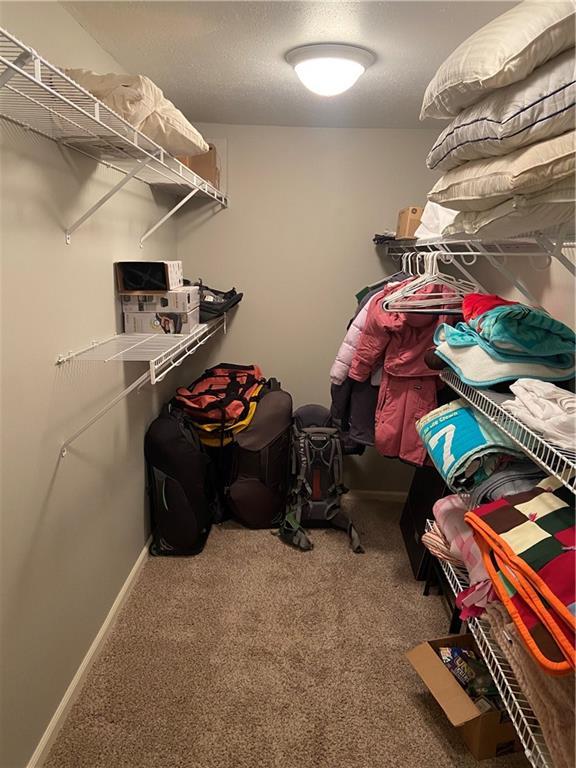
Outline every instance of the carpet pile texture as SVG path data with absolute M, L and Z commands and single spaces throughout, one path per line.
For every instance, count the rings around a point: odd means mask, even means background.
M 314 551 L 303 553 L 285 546 L 268 531 L 250 531 L 228 524 L 213 530 L 204 553 L 191 559 L 149 558 L 51 751 L 45 768 L 451 768 L 479 767 L 406 660 L 405 651 L 422 641 L 447 634 L 448 619 L 440 597 L 422 595 L 422 584 L 413 580 L 398 528 L 399 506 L 364 500 L 356 504 L 353 515 L 367 552 L 358 556 L 349 551 L 345 533 L 328 530 L 313 531 Z M 482 768 L 518 768 L 527 764 L 520 754 L 482 762 Z

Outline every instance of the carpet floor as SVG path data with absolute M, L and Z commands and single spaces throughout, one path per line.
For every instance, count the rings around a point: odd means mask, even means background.
M 403 655 L 418 642 L 447 634 L 448 619 L 440 597 L 422 595 L 422 584 L 413 580 L 398 528 L 399 509 L 363 500 L 353 514 L 367 551 L 363 556 L 350 553 L 344 533 L 329 530 L 313 531 L 315 549 L 307 554 L 288 548 L 266 531 L 248 531 L 229 524 L 213 530 L 203 555 L 189 559 L 149 558 L 51 751 L 45 768 L 451 768 L 471 768 L 478 765 Z M 517 768 L 528 764 L 518 755 L 481 762 L 484 768 Z

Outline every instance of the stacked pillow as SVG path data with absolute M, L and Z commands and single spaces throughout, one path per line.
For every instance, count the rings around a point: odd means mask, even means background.
M 575 38 L 575 7 L 573 2 L 542 2 L 538 0 L 526 0 L 481 29 L 456 49 L 441 66 L 425 92 L 421 117 L 454 118 L 437 139 L 427 158 L 428 168 L 446 171 L 428 195 L 429 200 L 459 212 L 441 234 L 467 233 L 506 237 L 539 228 L 545 228 L 571 220 L 574 212 L 576 81 L 574 52 Z

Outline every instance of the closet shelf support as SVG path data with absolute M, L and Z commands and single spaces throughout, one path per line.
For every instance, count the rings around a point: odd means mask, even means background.
M 28 51 L 23 51 L 4 71 L 0 76 L 0 88 L 4 86 L 16 73 L 17 75 L 16 68 L 21 70 L 32 57 L 32 53 Z
M 137 161 L 133 168 L 129 171 L 104 195 L 65 231 L 66 243 L 70 244 L 72 233 L 76 230 L 100 208 L 119 191 L 125 186 L 127 182 L 135 176 L 146 166 L 156 158 L 158 153 Z
M 486 257 L 490 264 L 506 278 L 534 307 L 542 308 L 539 302 L 529 290 L 529 289 L 518 280 L 513 273 L 502 264 L 497 261 L 496 257 L 490 254 L 486 254 Z
M 70 445 L 113 407 L 133 391 L 138 391 L 148 384 L 154 385 L 160 382 L 173 370 L 178 367 L 210 339 L 221 330 L 227 331 L 227 319 L 226 315 L 199 325 L 188 335 L 130 334 L 120 334 L 100 342 L 95 342 L 81 350 L 59 355 L 55 365 L 61 365 L 75 358 L 86 361 L 115 362 L 147 362 L 148 370 L 106 404 L 61 445 L 61 457 L 65 456 Z
M 150 382 L 150 371 L 148 371 L 123 390 L 114 398 L 110 401 L 84 424 L 71 436 L 62 444 L 60 453 L 62 457 L 66 456 L 69 446 L 97 421 L 116 405 L 133 391 L 142 388 L 145 384 Z
M 154 225 L 144 233 L 140 239 L 140 247 L 142 248 L 145 241 L 164 223 L 182 207 L 194 196 L 199 192 L 199 189 L 193 189 Z

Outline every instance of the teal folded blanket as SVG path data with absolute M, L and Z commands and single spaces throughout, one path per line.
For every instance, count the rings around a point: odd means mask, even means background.
M 574 353 L 576 342 L 576 335 L 573 330 L 544 311 L 539 309 L 520 304 L 497 306 L 476 318 L 468 320 L 468 326 L 479 335 L 485 349 L 495 357 L 500 354 L 500 359 L 530 360 L 536 362 L 566 368 L 574 364 Z

